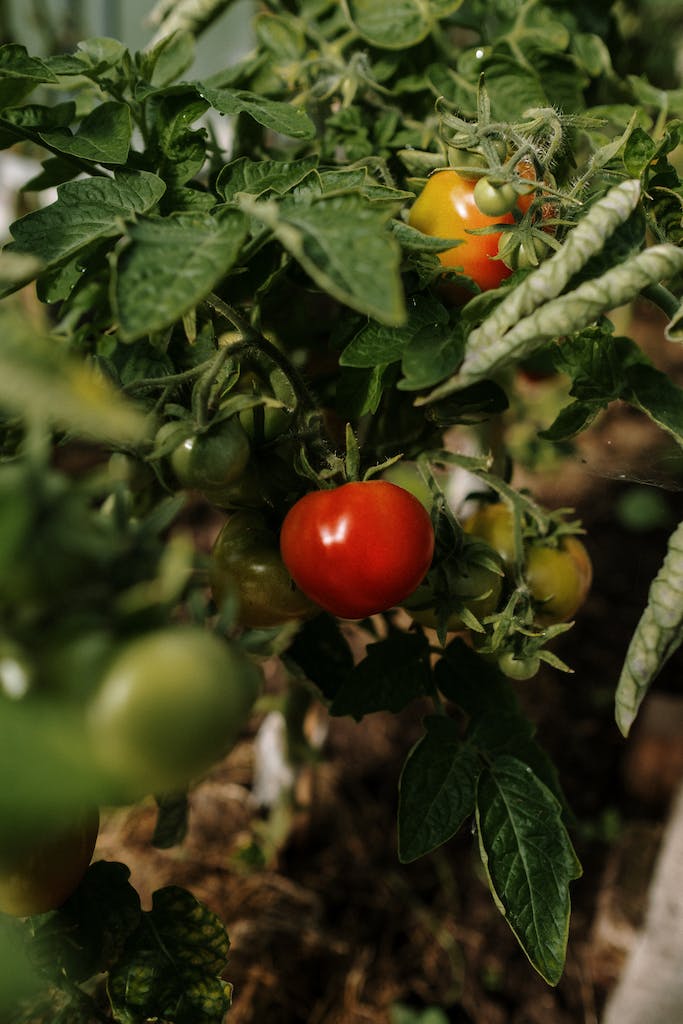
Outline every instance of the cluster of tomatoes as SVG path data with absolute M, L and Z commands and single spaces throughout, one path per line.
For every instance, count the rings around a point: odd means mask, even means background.
M 409 224 L 426 235 L 456 240 L 458 244 L 439 253 L 439 261 L 446 270 L 457 270 L 476 283 L 482 291 L 496 289 L 514 270 L 534 268 L 550 253 L 554 204 L 537 198 L 547 185 L 539 189 L 534 161 L 527 155 L 509 161 L 497 176 L 490 171 L 486 157 L 479 150 L 451 147 L 449 155 L 453 166 L 435 171 L 428 179 L 409 213 Z M 504 139 L 497 139 L 498 153 L 506 160 L 507 148 Z

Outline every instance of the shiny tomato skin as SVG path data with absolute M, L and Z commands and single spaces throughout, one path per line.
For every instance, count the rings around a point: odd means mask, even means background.
M 474 197 L 475 182 L 462 178 L 456 171 L 447 169 L 432 173 L 410 211 L 409 224 L 426 235 L 447 238 L 462 239 L 462 243 L 437 255 L 444 269 L 459 268 L 485 291 L 498 287 L 512 272 L 502 261 L 495 259 L 501 232 L 480 235 L 468 234 L 468 231 L 498 224 L 513 224 L 515 219 L 510 212 L 498 217 L 487 216 L 480 211 Z
M 358 619 L 386 610 L 400 603 L 417 588 L 430 566 L 434 549 L 434 535 L 429 515 L 418 499 L 401 487 L 384 480 L 348 483 L 334 489 L 308 493 L 291 507 L 283 523 L 280 540 L 282 557 L 292 577 L 303 592 L 324 609 L 341 618 Z
M 0 911 L 14 916 L 27 916 L 55 909 L 63 904 L 78 886 L 90 863 L 98 834 L 99 816 L 97 809 L 88 807 L 81 810 L 70 819 L 58 825 L 44 824 L 34 832 L 18 836 L 10 848 L 0 850 Z

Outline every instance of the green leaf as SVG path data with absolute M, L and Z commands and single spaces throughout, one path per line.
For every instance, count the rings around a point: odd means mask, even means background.
M 139 925 L 142 913 L 138 894 L 129 882 L 130 871 L 124 864 L 100 860 L 91 865 L 75 892 L 57 912 L 39 923 L 35 929 L 31 952 L 32 958 L 50 978 L 57 979 L 61 973 L 76 983 L 85 981 L 94 975 L 108 970 L 120 957 L 126 941 Z
M 474 810 L 476 780 L 481 766 L 476 751 L 460 739 L 458 725 L 452 720 L 443 716 L 430 716 L 425 721 L 427 732 L 410 753 L 403 768 L 399 785 L 398 838 L 399 858 L 404 864 L 430 852 L 455 835 L 466 819 Z
M 45 421 L 79 436 L 108 442 L 137 443 L 146 438 L 150 426 L 143 414 L 90 365 L 67 355 L 63 347 L 51 339 L 38 334 L 33 325 L 20 317 L 14 310 L 8 309 L 0 316 L 3 344 L 0 354 L 0 405 L 27 420 Z
M 560 410 L 556 418 L 550 426 L 544 430 L 539 431 L 538 437 L 557 443 L 570 439 L 587 429 L 604 407 L 603 403 L 599 401 L 572 401 Z
M 252 92 L 235 89 L 217 89 L 198 81 L 194 87 L 210 104 L 215 109 L 223 114 L 229 115 L 246 114 L 265 127 L 291 138 L 304 139 L 311 139 L 315 137 L 315 126 L 306 112 L 302 109 L 285 102 L 271 100 Z
M 31 87 L 41 83 L 57 83 L 57 76 L 51 71 L 47 62 L 37 57 L 29 56 L 27 49 L 23 45 L 11 43 L 0 46 L 0 72 L 4 79 L 26 79 L 31 83 Z
M 438 20 L 457 10 L 461 6 L 462 0 L 395 0 L 389 10 L 384 0 L 344 0 L 344 7 L 351 22 L 363 38 L 372 45 L 382 48 L 399 50 L 415 45 L 425 39 Z
M 388 325 L 403 324 L 405 313 L 400 268 L 400 249 L 387 228 L 388 211 L 382 206 L 375 206 L 359 195 L 321 197 L 309 204 L 287 199 L 277 206 L 274 202 L 256 203 L 243 197 L 240 206 L 256 218 L 266 223 L 285 248 L 292 254 L 321 289 L 339 301 Z
M 39 995 L 44 988 L 44 981 L 31 957 L 30 921 L 14 919 L 7 915 L 0 915 L 0 1013 L 4 1020 L 16 1020 L 17 1008 L 25 999 L 30 1006 L 30 1001 Z
M 416 633 L 394 633 L 385 640 L 368 645 L 366 656 L 345 679 L 336 694 L 330 709 L 332 716 L 351 715 L 358 720 L 367 714 L 382 710 L 397 712 L 401 710 L 412 700 L 428 693 L 431 687 L 431 674 L 429 662 L 429 646 L 424 636 Z
M 163 37 L 145 56 L 147 73 L 151 71 L 150 82 L 156 88 L 163 88 L 174 81 L 193 64 L 196 52 L 195 40 L 191 33 L 183 31 L 177 31 Z
M 608 330 L 597 326 L 578 333 L 556 348 L 553 359 L 556 368 L 572 377 L 573 383 L 570 394 L 579 400 L 563 408 L 554 423 L 540 435 L 551 440 L 561 440 L 571 436 L 587 426 L 602 408 L 615 400 L 627 402 L 644 413 L 679 443 L 683 445 L 683 390 L 665 373 L 655 368 L 632 339 L 625 337 L 612 337 Z
M 373 367 L 390 363 L 399 360 L 410 343 L 426 326 L 431 325 L 445 334 L 448 321 L 448 314 L 442 304 L 432 297 L 419 294 L 410 298 L 407 305 L 407 320 L 399 327 L 390 327 L 372 320 L 362 328 L 345 348 L 340 357 L 340 365 L 359 368 Z
M 121 231 L 121 221 L 129 220 L 150 210 L 159 200 L 163 194 L 165 186 L 157 176 L 146 172 L 121 171 L 113 178 L 98 178 L 68 182 L 59 187 L 57 200 L 50 205 L 29 214 L 12 224 L 10 228 L 14 241 L 6 248 L 11 251 L 34 255 L 48 267 L 67 260 L 96 239 L 117 236 Z
M 274 57 L 287 61 L 294 61 L 299 60 L 304 56 L 306 48 L 306 38 L 301 21 L 291 14 L 285 13 L 276 15 L 269 13 L 259 13 L 254 20 L 254 27 L 259 44 L 264 49 L 269 51 Z
M 204 114 L 209 104 L 192 89 L 179 87 L 163 94 L 150 96 L 147 102 L 149 119 L 153 124 L 153 144 L 157 151 L 159 175 L 174 189 L 188 181 L 200 171 L 206 159 L 206 134 L 204 129 L 191 130 L 190 126 Z
M 654 156 L 656 151 L 656 144 L 647 132 L 637 126 L 627 141 L 623 156 L 624 163 L 627 173 L 634 178 L 640 177 L 643 172 Z
M 446 649 L 444 656 L 435 666 L 435 680 L 439 690 L 449 699 L 453 701 L 469 715 L 473 717 L 490 713 L 495 715 L 516 711 L 517 703 L 510 681 L 493 665 L 486 661 L 474 651 L 460 638 L 456 638 Z
M 337 619 L 327 614 L 321 614 L 303 625 L 296 635 L 285 656 L 288 661 L 292 660 L 303 671 L 304 675 L 316 685 L 327 700 L 332 700 L 343 685 L 353 668 L 353 658 L 348 644 L 340 629 Z
M 224 927 L 216 916 L 184 889 L 169 887 L 154 892 L 152 910 L 144 914 L 139 929 L 129 938 L 120 961 L 110 970 L 108 991 L 115 1018 L 121 1024 L 143 1024 L 150 1019 L 168 1020 L 181 1024 L 222 1024 L 231 1002 L 231 986 L 219 977 L 226 964 L 229 942 Z
M 319 159 L 315 156 L 309 156 L 295 161 L 255 160 L 245 157 L 238 158 L 222 168 L 216 183 L 216 188 L 226 201 L 232 200 L 238 193 L 243 192 L 256 197 L 272 192 L 282 196 L 295 187 L 316 168 Z
M 402 361 L 403 379 L 399 381 L 398 387 L 403 390 L 416 390 L 433 386 L 450 375 L 462 362 L 465 346 L 465 336 L 460 323 L 447 328 L 434 324 L 423 327 L 411 340 L 404 351 Z
M 552 985 L 557 984 L 564 968 L 570 911 L 569 883 L 580 876 L 581 869 L 561 818 L 560 805 L 545 785 L 538 780 L 529 767 L 513 757 L 501 756 L 479 776 L 476 794 L 476 813 L 480 853 L 495 901 L 535 969 Z
M 9 109 L 3 112 L 3 121 L 19 128 L 31 130 L 46 130 L 67 125 L 75 118 L 76 106 L 74 102 L 70 101 L 50 106 L 35 104 L 28 104 L 21 107 Z
M 647 604 L 630 642 L 615 695 L 617 724 L 624 735 L 628 735 L 641 703 L 651 684 L 667 661 L 683 643 L 683 523 L 680 523 L 670 538 L 667 552 L 662 565 L 650 587 Z
M 247 220 L 239 211 L 231 210 L 215 217 L 208 214 L 185 214 L 166 219 L 140 221 L 129 229 L 130 245 L 120 253 L 116 267 L 114 300 L 122 337 L 130 341 L 168 326 L 198 304 L 226 274 L 236 261 L 247 233 Z
M 132 135 L 132 121 L 130 109 L 127 104 L 109 100 L 96 108 L 82 120 L 75 134 L 71 133 L 68 128 L 58 128 L 51 131 L 43 131 L 39 135 L 47 145 L 67 155 L 102 164 L 123 164 L 127 161 Z

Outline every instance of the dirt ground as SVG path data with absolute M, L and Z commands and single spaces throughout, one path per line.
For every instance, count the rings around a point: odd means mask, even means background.
M 125 861 L 146 906 L 154 889 L 169 883 L 185 885 L 224 919 L 233 945 L 226 976 L 234 985 L 233 1024 L 387 1024 L 392 1003 L 441 1007 L 453 1024 L 595 1024 L 643 917 L 649 879 L 672 793 L 683 774 L 683 652 L 679 651 L 662 672 L 628 742 L 620 736 L 613 720 L 613 694 L 628 641 L 646 601 L 648 587 L 664 556 L 668 532 L 683 515 L 683 474 L 663 436 L 642 417 L 620 406 L 611 409 L 562 471 L 530 476 L 528 482 L 540 500 L 556 505 L 572 504 L 583 519 L 596 576 L 592 592 L 572 631 L 559 641 L 557 651 L 576 671 L 568 677 L 548 669 L 518 688 L 521 701 L 537 726 L 539 740 L 555 760 L 576 821 L 571 833 L 585 873 L 572 887 L 573 908 L 566 972 L 556 989 L 549 988 L 532 970 L 490 897 L 470 830 L 466 829 L 438 851 L 408 866 L 399 865 L 396 852 L 397 781 L 404 758 L 420 732 L 421 706 L 415 705 L 399 716 L 373 714 L 357 724 L 345 718 L 315 723 L 326 735 L 318 762 L 300 771 L 294 809 L 283 808 L 266 817 L 251 807 L 254 744 L 247 738 L 191 796 L 189 834 L 182 846 L 163 852 L 148 845 L 156 818 L 152 804 L 107 816 L 96 855 Z M 633 329 L 657 364 L 683 379 L 683 352 L 661 341 L 661 321 L 649 307 L 642 307 Z M 624 524 L 624 500 L 648 481 L 670 522 L 637 530 Z

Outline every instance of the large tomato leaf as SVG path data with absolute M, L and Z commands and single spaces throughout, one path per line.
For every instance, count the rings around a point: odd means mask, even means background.
M 667 553 L 662 565 L 651 585 L 647 604 L 630 642 L 615 695 L 616 711 L 616 721 L 622 733 L 627 735 L 636 717 L 639 707 L 651 684 L 668 659 L 674 654 L 683 641 L 683 522 L 670 536 Z
M 430 296 L 417 295 L 410 298 L 407 304 L 407 319 L 402 325 L 393 327 L 371 320 L 356 334 L 343 351 L 340 357 L 340 364 L 347 367 L 366 368 L 384 365 L 401 359 L 406 349 L 421 330 L 431 324 L 436 329 L 444 330 L 448 322 L 448 312 L 438 300 Z
M 387 226 L 391 210 L 383 204 L 374 204 L 365 197 L 357 194 L 315 196 L 310 203 L 298 198 L 280 203 L 273 201 L 258 202 L 242 197 L 240 207 L 271 229 L 277 239 L 296 259 L 320 288 L 339 301 L 388 325 L 395 326 L 404 323 L 405 309 L 400 270 L 401 250 Z
M 478 778 L 476 797 L 476 816 L 480 852 L 494 899 L 533 966 L 549 984 L 556 985 L 562 974 L 566 953 L 570 911 L 569 882 L 581 876 L 581 868 L 561 818 L 561 806 L 548 788 L 535 776 L 530 767 L 514 757 L 500 756 Z
M 114 280 L 114 303 L 123 340 L 130 341 L 170 325 L 205 298 L 236 262 L 247 233 L 247 219 L 238 210 L 225 210 L 216 216 L 205 214 L 186 214 L 163 219 L 152 219 L 136 222 L 129 230 L 130 244 L 119 253 Z
M 427 854 L 451 838 L 474 811 L 476 779 L 482 766 L 475 749 L 462 741 L 458 724 L 445 716 L 430 716 L 425 721 L 426 733 L 411 751 L 404 765 L 399 783 L 398 844 L 399 859 L 405 863 Z
M 160 178 L 148 172 L 119 171 L 114 178 L 97 178 L 67 182 L 59 187 L 57 200 L 50 205 L 29 214 L 11 225 L 10 230 L 14 240 L 6 247 L 10 251 L 33 255 L 47 267 L 56 265 L 68 259 L 97 239 L 115 237 L 121 233 L 121 223 L 151 210 L 163 196 L 166 186 Z
M 120 165 L 126 163 L 130 147 L 133 128 L 130 107 L 126 104 L 110 100 L 98 106 L 80 122 L 77 130 L 73 133 L 66 127 L 41 132 L 40 137 L 50 148 L 67 155 L 96 163 Z
M 177 887 L 170 887 L 154 892 L 152 910 L 144 913 L 140 926 L 129 939 L 120 960 L 110 971 L 108 989 L 115 1020 L 121 1024 L 143 1024 L 150 1019 L 160 1019 L 173 1024 L 222 1024 L 231 1002 L 231 986 L 219 977 L 226 965 L 229 946 L 228 937 L 220 920 L 190 893 Z

